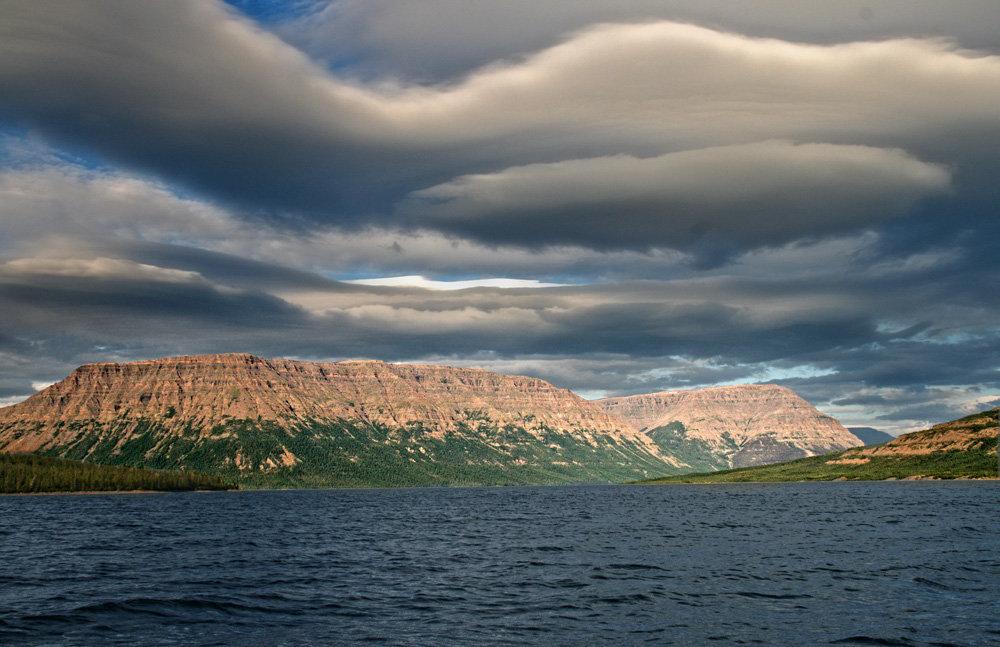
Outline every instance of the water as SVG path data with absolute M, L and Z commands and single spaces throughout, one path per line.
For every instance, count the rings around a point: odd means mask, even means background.
M 1000 645 L 1000 482 L 925 483 L 835 483 L 362 490 L 0 497 L 0 644 L 7 645 L 562 645 Z

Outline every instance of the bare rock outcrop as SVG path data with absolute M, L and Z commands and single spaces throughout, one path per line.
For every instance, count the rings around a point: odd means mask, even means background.
M 663 444 L 674 447 L 681 459 L 685 459 L 684 447 L 699 453 L 710 465 L 713 456 L 717 461 L 714 467 L 740 467 L 778 462 L 837 451 L 860 445 L 861 441 L 834 419 L 821 413 L 788 388 L 775 385 L 738 385 L 691 390 L 680 390 L 605 399 L 594 401 L 606 411 L 626 421 Z
M 167 427 L 194 422 L 206 428 L 228 417 L 272 420 L 286 422 L 311 418 L 344 418 L 395 425 L 419 422 L 441 435 L 472 416 L 485 417 L 502 426 L 508 424 L 621 435 L 644 442 L 646 438 L 590 402 L 537 378 L 504 375 L 476 369 L 398 364 L 371 360 L 322 363 L 260 358 L 246 353 L 179 357 L 129 363 L 88 364 L 77 368 L 70 376 L 18 404 L 0 409 L 4 424 L 85 420 L 108 421 L 124 416 L 163 418 Z
M 129 363 L 88 364 L 19 404 L 0 409 L 0 452 L 40 451 L 68 457 L 185 468 L 184 457 L 197 456 L 199 469 L 211 471 L 229 466 L 242 472 L 303 469 L 304 462 L 312 461 L 320 469 L 339 470 L 341 481 L 324 481 L 312 473 L 304 475 L 319 484 L 393 482 L 394 474 L 417 470 L 431 482 L 454 482 L 495 477 L 502 483 L 505 467 L 534 471 L 513 483 L 552 478 L 558 481 L 624 479 L 676 468 L 680 463 L 664 455 L 648 436 L 571 392 L 536 378 L 504 375 L 483 370 L 364 361 L 321 363 L 262 358 L 244 353 L 179 357 Z

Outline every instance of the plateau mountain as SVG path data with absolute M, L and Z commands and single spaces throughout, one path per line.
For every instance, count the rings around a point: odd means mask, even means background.
M 647 435 L 666 453 L 697 469 L 706 471 L 781 462 L 801 457 L 827 453 L 862 445 L 861 441 L 834 419 L 820 412 L 788 388 L 767 384 L 712 387 L 703 389 L 671 391 L 595 400 L 604 410 L 624 420 Z
M 88 364 L 21 403 L 0 409 L 0 453 L 29 452 L 94 462 L 168 469 L 184 469 L 219 475 L 250 487 L 299 487 L 596 482 L 619 481 L 692 469 L 662 450 L 649 437 L 590 402 L 539 379 L 498 374 L 482 370 L 366 361 L 318 363 L 262 358 L 244 353 L 179 357 L 130 363 Z

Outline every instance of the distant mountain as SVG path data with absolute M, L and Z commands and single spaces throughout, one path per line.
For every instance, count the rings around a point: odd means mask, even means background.
M 821 413 L 788 388 L 775 385 L 739 385 L 690 390 L 673 391 L 595 400 L 604 410 L 628 422 L 654 440 L 661 449 L 699 470 L 714 470 L 779 462 L 801 457 L 827 453 L 861 445 L 861 441 L 832 418 Z
M 997 450 L 998 440 L 998 409 L 993 409 L 957 420 L 936 425 L 929 429 L 906 434 L 880 445 L 860 447 L 828 455 L 800 459 L 786 463 L 711 473 L 691 474 L 654 480 L 649 482 L 724 482 L 826 480 L 866 480 L 984 478 L 998 478 Z
M 375 361 L 312 363 L 233 354 L 192 356 L 122 364 L 89 364 L 19 404 L 0 409 L 0 452 L 31 452 L 87 461 L 168 469 L 195 470 L 237 480 L 241 485 L 274 487 L 553 483 L 618 481 L 680 471 L 682 465 L 646 436 L 582 398 L 535 378 L 502 375 L 481 370 L 393 364 Z
M 869 427 L 847 427 L 849 431 L 866 445 L 874 445 L 883 443 L 892 440 L 894 436 L 879 430 Z

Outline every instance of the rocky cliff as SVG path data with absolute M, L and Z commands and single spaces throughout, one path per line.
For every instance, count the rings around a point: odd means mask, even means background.
M 580 397 L 535 378 L 502 375 L 482 370 L 363 361 L 312 363 L 235 354 L 181 357 L 123 364 L 90 364 L 19 404 L 0 409 L 0 452 L 34 451 L 71 458 L 159 467 L 195 469 L 239 478 L 252 485 L 372 485 L 494 482 L 519 483 L 618 480 L 661 470 L 674 473 L 679 463 L 663 453 L 650 438 Z
M 608 412 L 628 422 L 651 437 L 661 448 L 696 468 L 708 470 L 767 464 L 836 451 L 860 445 L 861 441 L 834 419 L 821 413 L 788 388 L 775 385 L 740 385 L 690 390 L 671 391 L 594 401 Z

